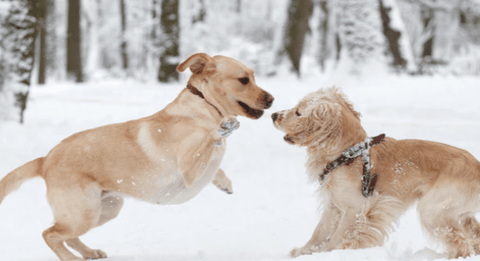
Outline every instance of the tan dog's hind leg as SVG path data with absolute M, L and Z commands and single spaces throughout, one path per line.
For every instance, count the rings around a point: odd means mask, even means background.
M 225 193 L 232 194 L 233 192 L 232 183 L 230 179 L 227 177 L 222 169 L 218 169 L 218 170 L 212 182 L 215 186 L 221 190 L 227 192 Z
M 110 192 L 104 191 L 102 192 L 101 207 L 101 213 L 98 221 L 96 226 L 100 226 L 115 218 L 120 211 L 124 203 L 124 199 Z M 93 250 L 88 247 L 81 242 L 79 238 L 75 238 L 73 239 L 69 239 L 65 241 L 68 246 L 72 248 L 78 252 L 86 259 L 94 259 L 107 258 L 106 253 L 100 250 Z
M 301 248 L 294 248 L 290 253 L 291 257 L 296 257 L 302 255 L 310 254 L 321 251 L 322 244 L 324 244 L 335 231 L 338 225 L 340 218 L 340 213 L 338 209 L 333 204 L 329 204 L 329 205 L 323 212 L 322 217 L 315 230 L 310 240 Z
M 101 209 L 101 213 L 98 221 L 96 225 L 97 227 L 102 225 L 115 218 L 119 213 L 122 207 L 124 202 L 123 198 L 120 197 L 110 192 L 108 192 L 104 191 L 103 193 L 102 191 Z
M 78 236 L 83 235 L 98 224 L 101 212 L 101 191 L 96 184 L 92 183 L 82 186 L 65 186 L 65 183 L 58 186 L 52 185 L 48 186 L 47 197 L 54 213 L 55 221 L 55 225 L 44 231 L 43 236 L 46 242 L 62 261 L 71 260 L 84 260 L 83 258 L 79 258 L 74 255 L 64 246 L 64 242 L 78 251 L 86 258 L 91 258 L 106 257 L 106 254 L 99 250 L 92 250 L 84 245 L 78 240 Z
M 106 253 L 100 250 L 93 250 L 88 247 L 81 242 L 78 237 L 73 239 L 68 239 L 65 241 L 68 246 L 72 248 L 78 252 L 86 259 L 96 259 L 107 258 L 107 257 Z

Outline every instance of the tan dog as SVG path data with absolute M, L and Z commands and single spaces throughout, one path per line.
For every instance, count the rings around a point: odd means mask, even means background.
M 238 61 L 231 58 L 220 56 L 211 57 L 201 52 L 190 57 L 176 68 L 180 73 L 189 68 L 193 72 L 188 85 L 175 100 L 159 112 L 151 116 L 123 123 L 109 125 L 75 134 L 64 140 L 50 151 L 47 156 L 31 161 L 11 172 L 0 181 L 0 203 L 8 193 L 20 186 L 25 180 L 39 176 L 45 179 L 47 187 L 47 198 L 54 212 L 55 224 L 42 233 L 45 241 L 61 260 L 81 260 L 107 257 L 103 251 L 89 249 L 77 238 L 93 228 L 101 225 L 116 217 L 124 203 L 122 197 L 129 196 L 156 204 L 178 204 L 186 202 L 198 194 L 210 181 L 231 194 L 231 182 L 219 168 L 225 149 L 225 138 L 240 125 L 234 117 L 240 115 L 255 119 L 262 117 L 263 109 L 270 108 L 274 98 L 255 84 L 253 71 Z M 76 257 L 64 246 L 64 242 L 81 254 L 83 258 Z
M 321 183 L 320 189 L 324 205 L 324 209 L 321 219 L 312 236 L 305 246 L 291 251 L 293 257 L 314 252 L 329 251 L 336 249 L 354 249 L 381 246 L 401 215 L 416 202 L 422 226 L 430 236 L 445 244 L 449 258 L 463 257 L 480 254 L 480 225 L 473 215 L 480 210 L 480 163 L 467 151 L 444 144 L 429 141 L 415 140 L 397 140 L 388 137 L 382 142 L 370 148 L 352 162 L 330 169 L 340 156 L 362 146 L 367 142 L 371 142 L 360 122 L 360 115 L 342 93 L 337 88 L 329 88 L 310 93 L 293 108 L 272 114 L 275 127 L 286 133 L 285 139 L 288 143 L 306 147 L 308 151 L 307 170 L 312 181 Z M 372 184 L 373 195 L 362 196 L 363 161 L 370 156 L 371 174 L 377 173 L 377 182 Z

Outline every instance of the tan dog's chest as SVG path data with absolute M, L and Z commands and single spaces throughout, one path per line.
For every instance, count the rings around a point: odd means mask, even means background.
M 159 128 L 150 125 L 146 123 L 142 123 L 138 131 L 137 142 L 149 163 L 147 168 L 140 168 L 134 173 L 124 173 L 125 178 L 119 178 L 115 181 L 119 184 L 116 191 L 123 194 L 127 194 L 136 198 L 155 204 L 181 204 L 193 198 L 210 182 L 211 182 L 220 166 L 225 150 L 225 142 L 224 139 L 221 146 L 211 145 L 214 146 L 213 152 L 207 157 L 203 157 L 202 153 L 197 153 L 191 160 L 193 161 L 198 160 L 207 165 L 204 175 L 190 186 L 185 184 L 179 164 L 179 159 L 175 155 L 177 144 L 163 141 L 159 143 L 157 137 L 163 134 L 171 131 L 167 127 Z

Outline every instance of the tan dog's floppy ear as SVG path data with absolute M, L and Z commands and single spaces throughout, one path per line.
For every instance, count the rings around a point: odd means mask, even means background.
M 178 72 L 182 72 L 186 70 L 189 67 L 193 74 L 198 74 L 202 73 L 205 67 L 209 68 L 210 67 L 215 67 L 213 58 L 208 55 L 204 53 L 199 53 L 192 55 L 188 58 L 182 63 L 178 65 L 176 69 Z

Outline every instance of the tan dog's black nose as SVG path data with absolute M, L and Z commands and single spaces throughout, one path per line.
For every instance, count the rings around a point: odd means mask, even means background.
M 278 118 L 279 114 L 277 113 L 273 113 L 271 116 L 271 117 L 274 123 Z
M 267 109 L 271 107 L 273 103 L 274 99 L 274 98 L 271 94 L 267 93 L 265 93 L 263 98 L 264 106 L 265 104 L 265 109 Z

